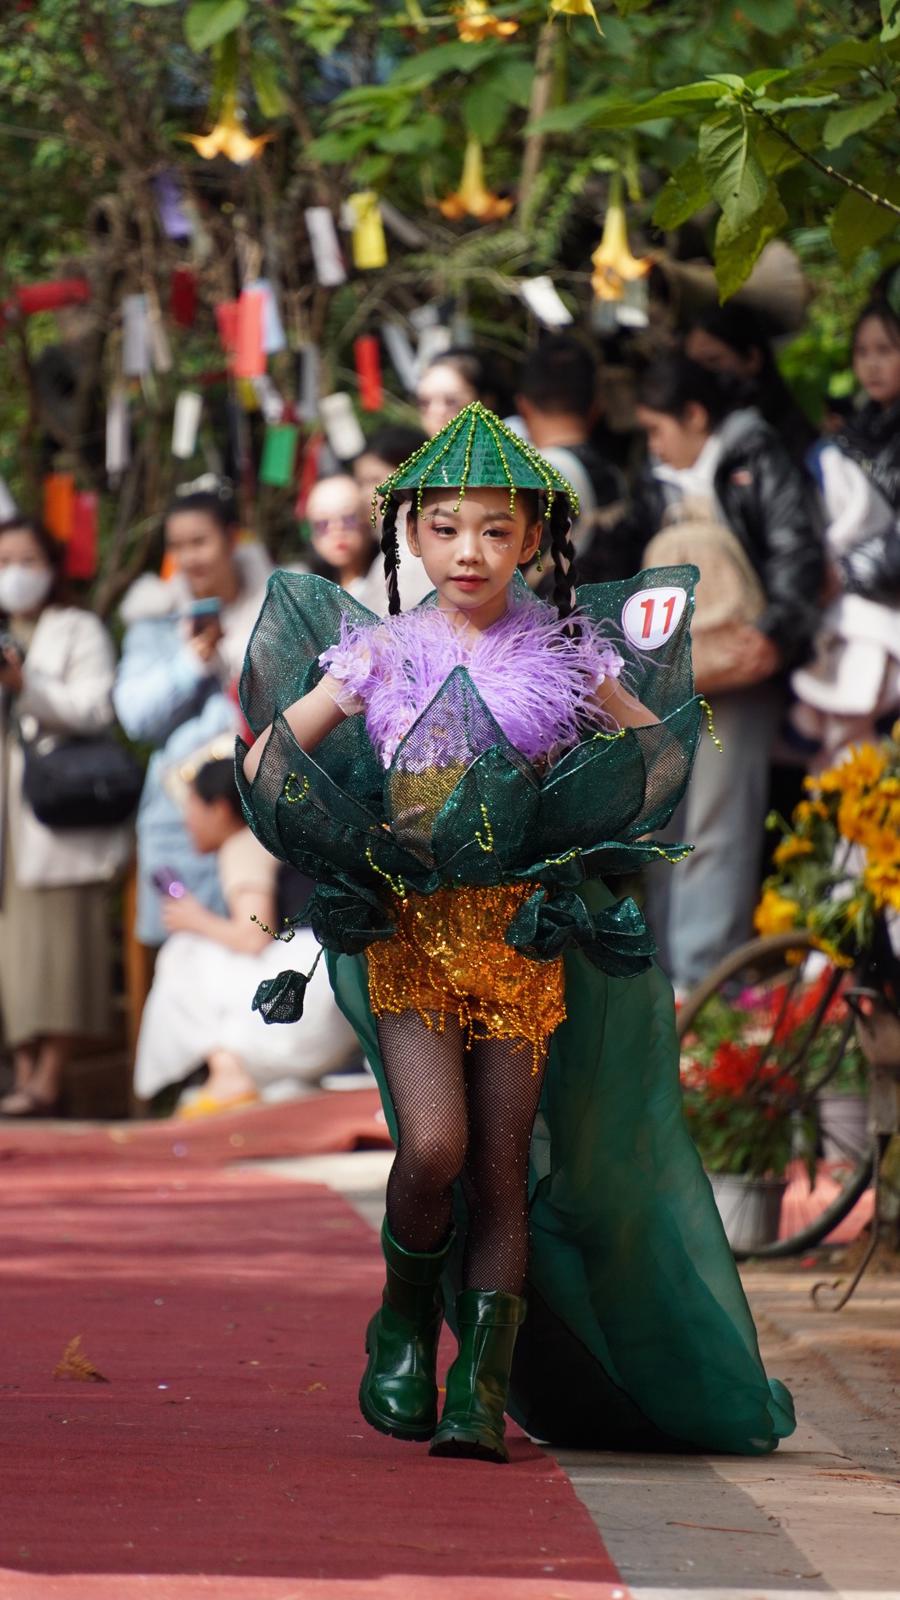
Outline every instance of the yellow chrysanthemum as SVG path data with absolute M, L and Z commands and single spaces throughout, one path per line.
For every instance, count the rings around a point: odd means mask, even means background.
M 779 894 L 777 890 L 771 887 L 765 889 L 755 911 L 754 924 L 757 933 L 764 936 L 788 931 L 800 925 L 799 909 L 796 903 Z
M 791 834 L 783 839 L 774 852 L 773 859 L 775 865 L 781 867 L 800 857 L 810 856 L 816 852 L 812 841 Z

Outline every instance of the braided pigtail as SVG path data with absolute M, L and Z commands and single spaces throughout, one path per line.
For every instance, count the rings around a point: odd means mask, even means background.
M 559 493 L 554 496 L 549 522 L 550 534 L 550 553 L 554 568 L 553 602 L 561 620 L 572 616 L 577 604 L 574 582 L 575 550 L 570 537 L 571 517 L 567 497 Z
M 391 616 L 397 615 L 401 612 L 398 572 L 400 558 L 397 534 L 397 522 L 399 503 L 395 495 L 391 493 L 384 511 L 382 527 L 381 546 L 384 562 L 384 570 L 388 599 L 388 609 Z

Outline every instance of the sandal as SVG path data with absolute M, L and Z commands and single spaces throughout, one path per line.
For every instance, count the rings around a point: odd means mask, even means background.
M 0 1118 L 19 1119 L 50 1117 L 56 1113 L 58 1103 L 56 1100 L 49 1102 L 42 1099 L 27 1088 L 18 1088 L 9 1092 L 0 1099 Z

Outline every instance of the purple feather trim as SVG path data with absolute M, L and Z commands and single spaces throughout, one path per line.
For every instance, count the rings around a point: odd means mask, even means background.
M 623 663 L 621 655 L 589 618 L 579 618 L 580 635 L 572 636 L 553 610 L 530 596 L 517 600 L 500 620 L 474 638 L 434 604 L 371 626 L 342 625 L 341 641 L 320 656 L 320 663 L 348 694 L 358 697 L 364 710 L 368 733 L 385 766 L 389 766 L 397 746 L 456 666 L 464 666 L 482 699 L 510 742 L 532 762 L 575 744 L 588 726 L 603 726 L 604 718 L 592 697 L 605 677 L 619 677 Z

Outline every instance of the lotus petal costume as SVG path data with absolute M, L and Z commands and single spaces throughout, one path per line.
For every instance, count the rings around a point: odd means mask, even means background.
M 379 1079 L 389 1125 L 395 1127 L 373 1016 L 383 987 L 411 981 L 403 952 L 412 919 L 420 921 L 417 976 L 423 1011 L 450 1002 L 427 932 L 437 925 L 469 969 L 460 1019 L 478 1036 L 511 1013 L 524 1039 L 553 1036 L 531 1147 L 529 1309 L 513 1357 L 510 1410 L 528 1431 L 563 1446 L 765 1453 L 795 1427 L 790 1396 L 761 1366 L 755 1329 L 709 1188 L 682 1118 L 673 997 L 637 903 L 615 897 L 603 880 L 645 867 L 670 872 L 682 851 L 653 841 L 682 796 L 705 712 L 691 685 L 690 631 L 695 569 L 643 571 L 629 581 L 579 589 L 573 630 L 519 580 L 508 613 L 474 645 L 457 637 L 432 596 L 405 617 L 380 619 L 325 580 L 279 572 L 273 577 L 249 647 L 241 688 L 243 710 L 253 732 L 274 725 L 252 784 L 237 770 L 247 821 L 271 852 L 316 880 L 305 918 L 325 949 L 334 991 Z M 431 487 L 483 485 L 537 489 L 551 508 L 572 493 L 544 460 L 476 404 L 465 411 L 382 488 L 384 505 Z M 299 747 L 281 713 L 317 683 L 326 669 L 347 692 L 349 714 L 309 756 Z M 584 713 L 591 690 L 606 675 L 617 675 L 660 721 L 622 730 Z M 271 1021 L 299 1017 L 305 979 L 286 970 L 257 1001 Z M 490 972 L 511 974 L 502 1005 L 478 998 L 479 942 L 490 944 Z M 466 1207 L 461 1193 L 448 1282 L 457 1283 Z M 522 1016 L 545 1013 L 530 1035 Z

